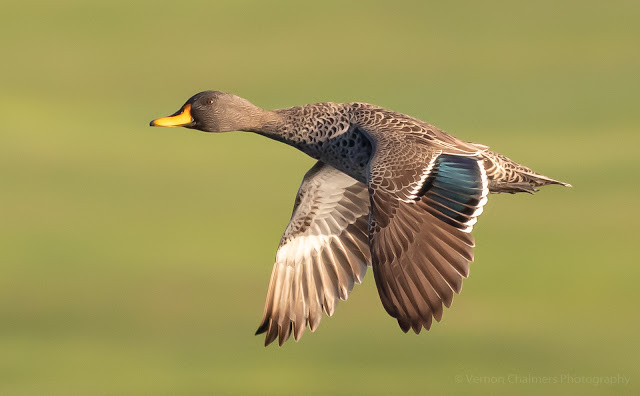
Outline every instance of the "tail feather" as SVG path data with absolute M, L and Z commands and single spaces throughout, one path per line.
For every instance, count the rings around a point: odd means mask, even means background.
M 528 176 L 533 180 L 531 181 L 537 183 L 537 186 L 556 185 L 561 185 L 567 187 L 572 187 L 572 185 L 568 183 L 553 179 L 543 175 L 535 173 L 530 174 L 532 175 L 526 175 L 524 176 Z
M 489 182 L 489 189 L 491 193 L 511 193 L 522 192 L 533 193 L 537 191 L 537 187 L 556 184 L 572 188 L 571 184 L 560 181 L 537 173 L 527 167 L 516 162 L 501 154 L 486 150 L 483 154 L 484 165 Z

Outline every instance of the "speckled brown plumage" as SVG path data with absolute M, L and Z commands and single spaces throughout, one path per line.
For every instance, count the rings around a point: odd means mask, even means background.
M 297 195 L 291 220 L 280 242 L 267 294 L 263 318 L 256 334 L 266 333 L 265 346 L 276 340 L 281 345 L 293 334 L 298 341 L 307 326 L 314 332 L 321 320 L 322 311 L 332 316 L 338 300 L 347 298 L 355 283 L 360 283 L 368 265 L 372 266 L 380 298 L 386 311 L 397 320 L 403 332 L 412 329 L 417 333 L 441 319 L 444 307 L 451 306 L 454 294 L 460 292 L 463 278 L 467 277 L 475 243 L 470 233 L 490 193 L 535 192 L 537 187 L 552 184 L 569 185 L 541 175 L 480 144 L 464 142 L 432 125 L 410 116 L 365 103 L 320 103 L 271 111 L 262 109 L 237 96 L 214 91 L 208 91 L 192 96 L 176 115 L 152 121 L 154 126 L 182 126 L 210 132 L 223 132 L 237 130 L 253 132 L 289 144 L 319 161 L 305 176 Z

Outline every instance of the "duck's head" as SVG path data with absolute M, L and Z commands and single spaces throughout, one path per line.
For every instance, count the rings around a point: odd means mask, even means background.
M 171 127 L 183 127 L 195 129 L 207 132 L 226 132 L 240 130 L 245 130 L 253 125 L 255 117 L 262 110 L 246 100 L 235 95 L 216 91 L 204 91 L 193 96 L 175 113 L 169 116 L 156 119 L 150 122 L 150 126 Z

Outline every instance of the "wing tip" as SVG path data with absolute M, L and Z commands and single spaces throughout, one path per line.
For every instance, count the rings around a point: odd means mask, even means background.
M 406 335 L 411 329 L 415 334 L 419 335 L 424 328 L 428 332 L 432 325 L 432 318 L 434 318 L 430 315 L 425 318 L 421 317 L 414 319 L 416 320 L 411 321 L 407 318 L 396 318 L 401 329 Z M 438 319 L 435 320 L 439 321 Z
M 254 334 L 255 336 L 265 333 L 268 328 L 268 324 L 267 326 L 268 321 L 264 320 L 263 321 L 259 326 Z

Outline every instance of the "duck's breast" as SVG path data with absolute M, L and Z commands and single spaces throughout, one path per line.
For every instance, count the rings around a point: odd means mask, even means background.
M 366 168 L 372 152 L 372 146 L 365 134 L 356 127 L 352 125 L 347 131 L 334 137 L 318 142 L 319 148 L 319 159 L 359 181 L 364 183 L 366 179 Z

